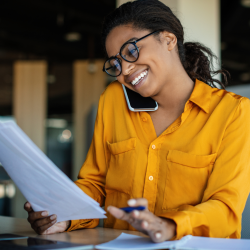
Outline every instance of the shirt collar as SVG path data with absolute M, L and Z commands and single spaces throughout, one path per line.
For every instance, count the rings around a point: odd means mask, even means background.
M 205 83 L 196 79 L 195 85 L 192 93 L 189 99 L 189 100 L 198 106 L 204 111 L 207 113 L 209 113 L 210 104 L 212 93 L 212 87 Z

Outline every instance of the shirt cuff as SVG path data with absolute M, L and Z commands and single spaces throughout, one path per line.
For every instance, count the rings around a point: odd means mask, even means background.
M 163 214 L 159 215 L 159 217 L 161 217 L 173 220 L 176 224 L 176 236 L 170 240 L 177 240 L 182 238 L 184 236 L 193 234 L 192 233 L 192 228 L 189 216 L 185 213 L 181 211 L 174 211 L 170 212 L 167 212 Z
M 84 228 L 91 225 L 92 224 L 94 220 L 90 219 L 83 219 L 79 220 L 72 220 L 70 221 L 70 225 L 68 229 L 65 231 L 68 232 L 78 229 Z

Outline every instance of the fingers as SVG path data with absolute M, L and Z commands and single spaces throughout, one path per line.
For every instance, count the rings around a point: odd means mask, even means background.
M 148 203 L 147 199 L 143 198 L 139 198 L 137 199 L 131 199 L 127 201 L 129 202 L 127 202 L 129 206 L 133 207 L 138 206 L 142 206 L 146 207 L 147 210 L 148 208 Z
M 36 220 L 39 219 L 43 218 L 48 216 L 48 212 L 46 211 L 44 211 L 34 212 L 32 208 L 30 203 L 28 202 L 27 201 L 24 205 L 24 209 L 29 213 L 28 220 L 31 224 L 31 222 Z
M 28 217 L 28 221 L 31 223 L 39 219 L 40 219 L 44 218 L 48 216 L 48 212 L 46 211 L 40 211 L 38 212 L 30 212 Z
M 150 236 L 153 241 L 153 242 L 158 243 L 165 241 L 167 239 L 164 239 L 161 232 L 156 232 L 151 235 L 153 236 Z
M 56 215 L 54 215 L 44 218 L 36 220 L 32 223 L 31 222 L 31 227 L 39 234 L 46 234 L 46 231 L 47 229 L 55 224 L 57 220 L 55 219 L 57 218 Z
M 52 221 L 56 221 L 56 217 L 57 216 L 53 215 L 52 216 L 37 220 L 33 223 L 33 226 L 36 228 L 38 228 L 51 223 Z
M 162 233 L 162 227 L 156 223 L 149 223 L 146 221 L 142 221 L 141 223 L 141 228 L 142 226 L 143 230 L 145 230 L 152 240 L 154 242 L 161 242 L 167 239 L 164 238 L 163 240 Z
M 46 230 L 43 234 L 47 234 L 45 235 L 56 233 L 63 232 L 67 230 L 70 224 L 70 221 L 61 221 L 63 222 L 59 222 L 55 224 L 51 227 Z
M 115 218 L 127 221 L 129 216 L 128 215 L 127 213 L 122 210 L 117 208 L 113 206 L 110 206 L 107 208 L 108 210 Z
M 140 221 L 147 221 L 148 223 L 157 222 L 155 221 L 160 222 L 161 220 L 161 219 L 150 212 L 148 211 L 141 211 L 133 210 L 135 211 L 131 212 L 131 216 L 135 219 L 139 220 Z
M 146 231 L 147 235 L 148 233 L 149 235 L 152 230 L 155 231 L 155 224 L 159 223 L 159 224 L 161 223 L 161 219 L 150 212 L 148 211 L 140 211 L 134 210 L 130 215 L 132 218 L 133 216 L 134 221 L 138 223 L 143 230 Z
M 53 233 L 52 230 L 50 230 L 53 225 L 56 224 L 56 219 L 52 221 L 51 221 L 48 223 L 44 225 L 38 226 L 35 231 L 39 234 L 49 234 Z
M 176 235 L 176 225 L 174 221 L 168 219 L 162 218 L 155 216 L 157 219 L 156 218 L 153 222 L 149 223 L 146 221 L 142 221 L 141 226 L 147 233 L 150 237 L 153 242 L 157 243 L 162 242 L 166 240 L 170 240 L 172 238 Z
M 26 202 L 25 207 L 26 209 L 24 210 L 28 211 L 28 221 L 31 225 L 35 232 L 39 234 L 43 234 L 47 232 L 45 231 L 50 227 L 56 223 L 56 215 L 54 215 L 48 216 L 48 212 L 46 211 L 34 212 L 29 203 L 27 204 Z
M 33 210 L 30 203 L 28 202 L 27 201 L 24 205 L 24 209 L 28 212 L 32 212 Z
M 29 202 L 24 203 L 24 208 L 28 213 L 28 221 L 31 225 L 35 232 L 39 234 L 50 234 L 64 231 L 67 229 L 70 222 L 63 222 L 57 223 L 57 216 L 55 215 L 47 216 L 49 215 L 48 211 L 44 211 L 34 212 Z
M 132 217 L 135 225 L 136 223 L 140 224 L 141 231 L 149 235 L 152 241 L 155 242 L 163 242 L 163 241 L 171 239 L 176 234 L 175 229 L 176 231 L 176 225 L 174 221 L 167 219 L 161 218 L 155 215 L 148 211 L 138 211 L 136 210 L 129 214 Z

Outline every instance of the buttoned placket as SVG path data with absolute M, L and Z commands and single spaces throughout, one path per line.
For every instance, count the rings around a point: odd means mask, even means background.
M 147 166 L 145 179 L 144 186 L 143 198 L 144 198 L 148 200 L 148 207 L 149 211 L 154 212 L 156 200 L 157 192 L 157 187 L 159 168 L 159 157 L 161 146 L 167 135 L 177 130 L 184 121 L 185 121 L 189 114 L 191 109 L 192 109 L 192 105 L 193 104 L 188 101 L 185 107 L 184 111 L 180 117 L 173 123 L 158 137 L 154 140 L 153 140 L 149 146 L 148 155 L 148 162 Z M 152 120 L 148 118 L 149 114 L 145 114 L 145 112 L 141 113 L 141 118 L 143 122 L 143 124 L 147 126 L 147 129 L 153 129 L 154 131 L 154 126 Z

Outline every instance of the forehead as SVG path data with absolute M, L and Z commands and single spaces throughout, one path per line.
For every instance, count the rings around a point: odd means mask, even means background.
M 112 56 L 116 55 L 120 50 L 121 46 L 130 39 L 133 38 L 140 38 L 147 34 L 148 34 L 149 31 L 145 30 L 138 30 L 134 28 L 130 25 L 126 25 L 122 26 L 118 26 L 111 30 L 107 37 L 105 47 L 106 45 L 106 50 L 109 57 Z

